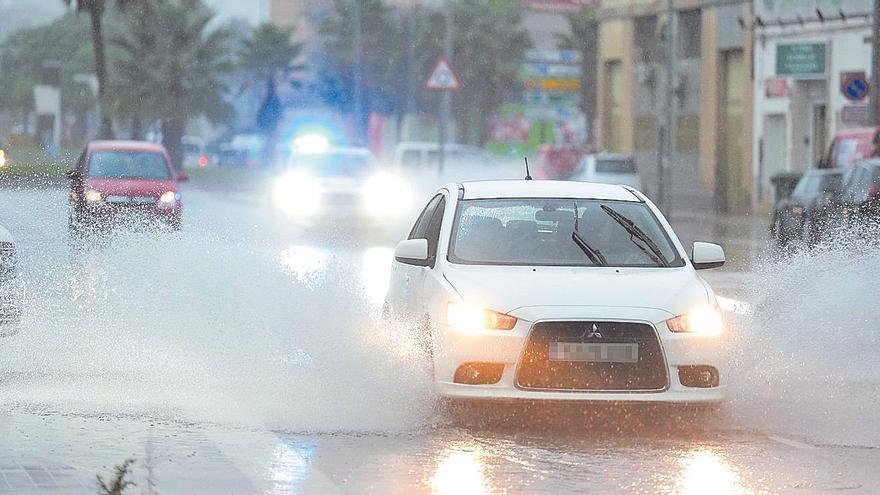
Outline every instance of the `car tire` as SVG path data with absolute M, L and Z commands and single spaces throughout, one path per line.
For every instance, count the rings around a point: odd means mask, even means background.
M 802 224 L 802 232 L 801 237 L 805 246 L 811 249 L 817 244 L 815 224 L 808 215 L 804 220 Z
M 789 240 L 787 236 L 784 231 L 784 225 L 781 217 L 777 216 L 774 222 L 773 229 L 774 234 L 774 238 L 776 242 L 777 247 L 782 248 L 788 247 Z

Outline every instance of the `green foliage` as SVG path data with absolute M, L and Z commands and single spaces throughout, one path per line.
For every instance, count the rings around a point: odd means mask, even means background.
M 292 43 L 293 30 L 282 28 L 272 23 L 266 23 L 259 26 L 252 35 L 243 41 L 240 56 L 240 64 L 242 68 L 253 73 L 256 77 L 264 80 L 277 77 L 281 74 L 303 69 L 303 65 L 294 65 L 294 61 L 302 54 L 302 45 L 298 43 Z
M 517 77 L 526 50 L 531 47 L 531 39 L 522 24 L 523 8 L 520 2 L 506 2 L 486 0 L 455 0 L 453 6 L 455 37 L 453 65 L 458 74 L 463 89 L 455 99 L 455 115 L 463 136 L 478 135 L 481 144 L 485 142 L 486 126 L 484 121 L 476 133 L 471 127 L 474 116 L 485 119 L 491 116 L 505 100 L 518 96 L 522 89 Z
M 504 100 L 519 92 L 517 75 L 525 50 L 531 46 L 531 40 L 522 25 L 523 8 L 519 2 L 505 2 L 490 0 L 450 0 L 454 21 L 455 39 L 452 63 L 462 84 L 462 90 L 454 98 L 454 113 L 464 135 L 473 134 L 483 138 L 486 121 Z M 436 113 L 439 95 L 422 90 L 423 84 L 443 50 L 445 23 L 443 12 L 419 8 L 390 9 L 380 0 L 362 0 L 364 98 L 366 110 L 387 114 L 399 114 L 406 110 L 407 100 L 415 100 L 424 113 Z M 328 63 L 321 71 L 321 86 L 324 100 L 344 111 L 351 111 L 355 57 L 353 0 L 334 0 L 333 14 L 319 28 L 326 40 L 325 47 Z
M 20 111 L 32 110 L 33 104 L 33 87 L 39 79 L 41 68 L 45 61 L 60 62 L 62 104 L 66 109 L 81 112 L 88 111 L 95 106 L 95 98 L 87 88 L 73 80 L 76 74 L 93 72 L 92 50 L 88 21 L 69 14 L 49 24 L 33 28 L 23 29 L 15 32 L 0 45 L 3 63 L 0 69 L 0 105 Z
M 115 81 L 109 105 L 121 116 L 138 116 L 159 119 L 188 119 L 203 115 L 221 123 L 230 115 L 230 108 L 223 98 L 228 90 L 223 78 L 233 66 L 227 43 L 231 35 L 226 29 L 209 27 L 216 14 L 197 0 L 153 0 L 146 4 L 138 13 L 127 18 L 125 34 L 113 38 L 113 62 Z

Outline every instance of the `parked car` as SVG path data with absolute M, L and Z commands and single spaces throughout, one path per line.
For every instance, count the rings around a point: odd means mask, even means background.
M 167 151 L 160 145 L 154 143 L 133 141 L 94 141 L 87 145 L 73 170 L 67 173 L 70 180 L 69 207 L 69 225 L 71 233 L 78 233 L 86 229 L 110 226 L 118 220 L 158 221 L 178 229 L 181 223 L 181 200 L 176 175 Z
M 771 232 L 778 246 L 785 246 L 792 241 L 801 240 L 810 246 L 818 242 L 827 223 L 829 214 L 841 191 L 844 171 L 840 169 L 811 169 L 804 173 L 790 195 L 777 201 L 771 220 Z
M 642 402 L 710 406 L 724 400 L 728 381 L 725 326 L 713 291 L 696 271 L 721 266 L 726 259 L 719 245 L 697 242 L 688 254 L 661 213 L 642 193 L 624 186 L 561 181 L 494 180 L 448 184 L 433 195 L 414 225 L 408 238 L 397 245 L 384 312 L 396 321 L 420 322 L 418 332 L 427 344 L 426 367 L 433 369 L 436 388 L 441 395 L 451 399 Z
M 818 168 L 844 168 L 852 165 L 858 161 L 880 156 L 880 127 L 868 127 L 866 128 L 847 129 L 838 132 L 833 139 L 825 156 L 821 158 L 818 164 Z
M 580 181 L 626 185 L 638 189 L 642 189 L 642 181 L 633 157 L 627 155 L 606 153 L 584 155 L 571 179 Z
M 18 273 L 16 243 L 9 231 L 0 224 L 0 335 L 8 334 L 7 326 L 15 323 L 20 319 L 21 311 L 19 297 Z
M 212 164 L 204 141 L 200 138 L 192 136 L 185 136 L 181 139 L 184 152 L 183 157 L 183 168 L 205 168 Z
M 542 145 L 538 147 L 536 154 L 536 170 L 535 177 L 540 179 L 563 180 L 570 180 L 577 171 L 582 159 L 587 153 L 583 148 L 571 146 Z
M 880 221 L 880 159 L 872 159 L 859 162 L 846 171 L 843 181 L 843 188 L 836 202 L 831 222 L 843 228 L 856 233 L 876 236 L 878 231 L 878 221 Z

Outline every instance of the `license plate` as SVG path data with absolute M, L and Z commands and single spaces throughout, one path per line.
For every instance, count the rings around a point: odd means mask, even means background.
M 149 204 L 155 201 L 152 197 L 146 196 L 108 196 L 106 200 L 108 203 L 115 204 Z
M 623 363 L 638 363 L 638 344 L 632 343 L 575 343 L 551 342 L 549 349 L 549 359 L 555 361 L 570 361 L 591 362 L 612 363 L 616 362 Z

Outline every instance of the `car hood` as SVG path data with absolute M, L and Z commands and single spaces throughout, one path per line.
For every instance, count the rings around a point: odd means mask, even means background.
M 122 179 L 105 179 L 89 178 L 87 182 L 87 188 L 95 190 L 105 195 L 134 196 L 151 196 L 157 198 L 165 192 L 169 191 L 178 192 L 176 181 L 172 180 Z
M 445 272 L 446 278 L 463 299 L 477 303 L 491 309 L 527 319 L 537 312 L 527 309 L 539 307 L 582 307 L 639 308 L 666 312 L 668 317 L 683 313 L 692 306 L 709 302 L 708 286 L 690 267 L 674 268 L 549 267 L 474 266 L 449 264 Z

